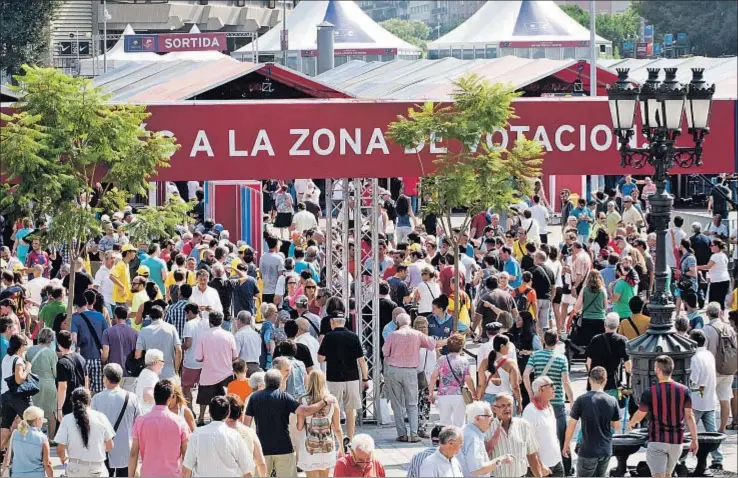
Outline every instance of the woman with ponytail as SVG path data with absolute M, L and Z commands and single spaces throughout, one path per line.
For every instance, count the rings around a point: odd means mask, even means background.
M 115 432 L 107 417 L 103 414 L 91 408 L 91 395 L 87 389 L 80 387 L 72 392 L 71 398 L 73 410 L 72 414 L 65 415 L 61 422 L 55 440 L 58 445 L 58 455 L 62 463 L 67 465 L 67 477 L 109 476 L 105 463 L 106 453 L 112 450 Z
M 0 476 L 5 476 L 5 470 L 10 467 L 10 476 L 17 477 L 54 477 L 50 454 L 50 445 L 48 439 L 41 430 L 44 419 L 44 411 L 40 408 L 31 405 L 23 412 L 23 419 L 13 432 L 5 459 L 0 469 Z

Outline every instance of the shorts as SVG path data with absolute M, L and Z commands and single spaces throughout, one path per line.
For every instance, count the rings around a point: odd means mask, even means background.
M 103 388 L 102 367 L 101 359 L 86 359 L 86 368 L 87 374 L 89 378 L 90 388 L 90 392 L 93 394 L 97 393 L 102 392 Z
M 648 442 L 647 449 L 646 461 L 652 475 L 657 473 L 671 476 L 674 469 L 682 452 L 682 444 L 672 444 L 653 442 Z
M 361 406 L 360 380 L 354 380 L 356 381 L 340 382 L 327 382 L 328 389 L 331 394 L 335 396 L 341 409 L 350 409 L 354 410 L 361 409 L 362 405 Z
M 560 304 L 562 301 L 563 292 L 563 288 L 561 287 L 556 287 L 555 294 L 553 300 L 553 304 Z
M 9 393 L 6 392 L 2 397 L 2 415 L 0 423 L 0 428 L 5 429 L 11 429 L 16 417 L 22 418 L 26 409 L 32 405 L 31 398 L 9 397 Z
M 733 376 L 729 375 L 717 375 L 716 388 L 716 394 L 719 401 L 728 401 L 732 399 L 732 390 Z
M 199 405 L 208 405 L 213 398 L 217 396 L 225 396 L 228 384 L 234 379 L 230 376 L 218 383 L 213 385 L 200 385 L 198 391 L 196 403 Z
M 285 228 L 289 227 L 292 223 L 292 219 L 293 217 L 292 213 L 286 212 L 281 213 L 277 213 L 274 225 L 275 228 Z
M 184 367 L 182 369 L 182 375 L 181 379 L 182 383 L 182 387 L 190 389 L 199 383 L 201 369 L 192 369 Z

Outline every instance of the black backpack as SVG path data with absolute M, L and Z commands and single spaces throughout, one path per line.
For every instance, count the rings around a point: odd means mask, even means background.
M 145 367 L 145 351 L 143 351 L 140 359 L 135 359 L 135 348 L 127 357 L 125 363 L 125 368 L 128 375 L 132 377 L 138 377 Z
M 516 290 L 515 301 L 516 307 L 519 312 L 528 311 L 530 304 L 527 295 L 533 289 L 527 288 L 522 292 Z

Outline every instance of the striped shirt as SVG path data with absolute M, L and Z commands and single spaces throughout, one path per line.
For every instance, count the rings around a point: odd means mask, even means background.
M 436 447 L 429 447 L 413 456 L 409 464 L 406 477 L 411 478 L 416 478 L 420 477 L 420 468 L 425 460 L 436 451 Z
M 187 317 L 184 309 L 188 302 L 188 300 L 182 299 L 172 304 L 167 308 L 165 316 L 165 321 L 173 325 L 176 329 L 180 337 L 183 337 L 184 327 L 187 321 Z
M 546 375 L 551 379 L 555 387 L 555 397 L 551 400 L 551 404 L 555 406 L 564 406 L 563 376 L 568 374 L 568 362 L 565 356 L 560 354 L 556 354 L 555 358 Z M 536 377 L 540 377 L 543 373 L 554 351 L 549 349 L 545 349 L 534 352 L 531 356 L 525 369 L 530 368 L 534 371 Z
M 691 392 L 687 387 L 679 383 L 670 380 L 652 385 L 649 389 L 643 392 L 639 405 L 640 410 L 649 414 L 649 442 L 673 444 L 683 444 L 685 409 L 692 409 Z
M 499 466 L 492 474 L 492 476 L 501 477 L 519 477 L 526 476 L 528 469 L 528 461 L 527 456 L 539 451 L 539 446 L 530 424 L 522 418 L 513 417 L 508 431 L 503 428 L 500 433 L 500 437 L 491 454 L 492 459 L 509 454 L 513 456 L 512 463 Z M 496 429 L 502 425 L 499 420 L 495 419 L 490 429 L 487 433 L 488 437 L 494 436 Z

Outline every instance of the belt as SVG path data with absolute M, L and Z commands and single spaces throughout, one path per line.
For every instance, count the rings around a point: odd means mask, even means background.
M 69 457 L 68 460 L 69 462 L 79 464 L 90 466 L 102 466 L 104 465 L 104 461 L 100 462 L 87 461 Z

